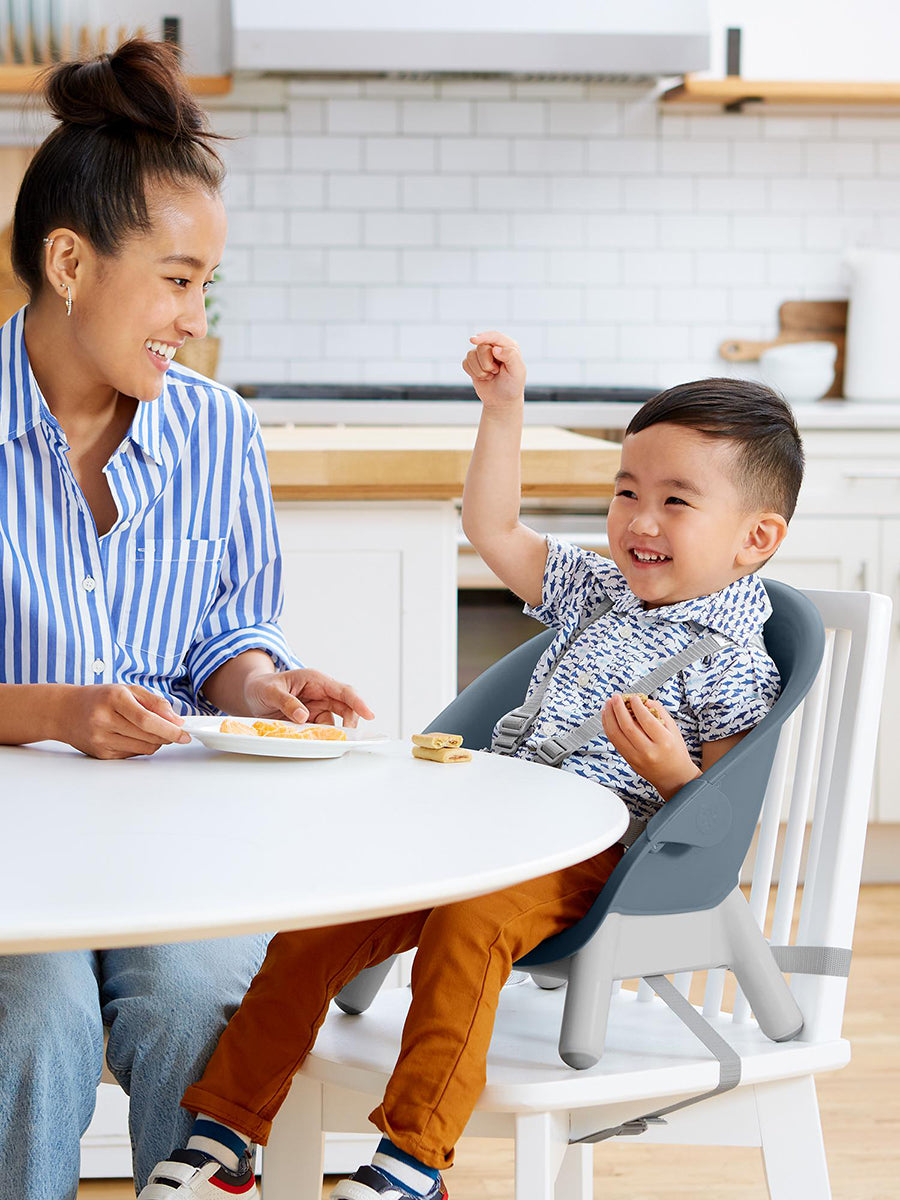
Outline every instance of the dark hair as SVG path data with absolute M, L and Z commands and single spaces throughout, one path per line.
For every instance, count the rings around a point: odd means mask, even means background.
M 88 238 L 97 253 L 114 256 L 129 233 L 151 229 L 145 188 L 156 181 L 198 186 L 212 193 L 218 192 L 224 179 L 225 165 L 210 143 L 218 136 L 207 129 L 204 114 L 191 94 L 173 45 L 136 38 L 123 43 L 114 52 L 83 61 L 60 63 L 46 72 L 42 93 L 53 115 L 60 123 L 38 148 L 26 171 L 17 198 L 13 221 L 11 255 L 13 268 L 33 299 L 44 280 L 42 239 L 54 228 L 65 226 Z
M 794 512 L 803 475 L 804 453 L 798 429 L 790 407 L 777 393 L 761 383 L 729 378 L 709 378 L 679 385 L 661 392 L 643 405 L 628 425 L 626 435 L 635 434 L 653 425 L 664 423 L 681 425 L 706 435 L 733 443 L 735 451 L 736 482 L 752 510 L 771 509 L 790 520 Z

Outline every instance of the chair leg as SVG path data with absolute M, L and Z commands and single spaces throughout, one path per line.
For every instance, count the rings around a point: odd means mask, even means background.
M 515 1125 L 515 1200 L 554 1200 L 557 1178 L 568 1149 L 568 1114 L 561 1112 L 517 1114 Z
M 593 1200 L 593 1145 L 570 1145 L 565 1153 L 562 1166 L 556 1181 L 555 1200 Z
M 358 1015 L 368 1009 L 392 967 L 397 956 L 395 954 L 383 962 L 364 969 L 358 975 L 342 988 L 335 998 L 335 1002 L 342 1011 L 349 1015 Z
M 298 1074 L 294 1079 L 292 1086 L 274 1122 L 268 1143 L 263 1152 L 262 1175 L 262 1200 L 321 1200 L 324 1160 L 323 1105 L 322 1084 Z
M 602 1056 L 606 1033 L 613 978 L 615 949 L 618 935 L 618 914 L 611 914 L 589 942 L 570 959 L 568 983 L 559 1042 L 559 1055 L 567 1065 L 579 1070 L 594 1066 Z
M 775 1042 L 786 1041 L 798 1035 L 803 1026 L 802 1013 L 772 955 L 743 895 L 736 889 L 722 902 L 721 911 L 727 927 L 733 962 L 733 970 L 763 1033 Z
M 754 1090 L 756 1099 L 764 1166 L 770 1200 L 832 1200 L 814 1080 L 811 1075 L 758 1086 Z
M 531 969 L 530 974 L 536 985 L 543 990 L 556 990 L 565 985 L 567 980 L 553 976 L 541 974 Z

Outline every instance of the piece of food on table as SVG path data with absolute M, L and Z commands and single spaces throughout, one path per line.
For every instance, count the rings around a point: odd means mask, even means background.
M 441 763 L 469 762 L 472 758 L 472 751 L 458 747 L 445 747 L 437 748 L 414 745 L 412 749 L 413 757 Z
M 251 726 L 234 718 L 226 717 L 221 723 L 219 732 L 248 736 L 256 736 L 256 730 Z
M 457 748 L 463 745 L 463 737 L 459 735 L 431 732 L 433 733 L 416 734 L 412 735 L 412 741 L 416 746 L 434 749 L 451 748 Z

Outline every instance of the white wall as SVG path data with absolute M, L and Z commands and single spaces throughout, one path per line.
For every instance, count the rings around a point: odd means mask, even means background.
M 778 303 L 787 298 L 827 298 L 847 294 L 841 250 L 857 242 L 900 246 L 900 114 L 827 113 L 796 109 L 775 114 L 672 111 L 658 104 L 652 90 L 576 83 L 293 82 L 270 109 L 243 106 L 216 113 L 217 126 L 245 136 L 228 147 L 230 238 L 222 285 L 226 379 L 308 381 L 456 381 L 469 332 L 497 326 L 517 336 L 526 352 L 532 382 L 665 384 L 724 369 L 716 348 L 726 336 L 766 336 L 775 331 Z
M 900 247 L 900 110 L 831 112 L 798 107 L 777 112 L 701 113 L 658 105 L 651 89 L 570 82 L 330 82 L 240 81 L 229 98 L 211 103 L 216 128 L 240 137 L 227 145 L 230 236 L 219 289 L 223 311 L 223 380 L 464 382 L 459 366 L 469 332 L 498 325 L 522 341 L 533 382 L 665 384 L 725 370 L 716 348 L 724 337 L 771 335 L 783 299 L 846 295 L 842 250 L 860 243 Z M 36 121 L 8 108 L 0 113 L 0 139 L 34 137 Z

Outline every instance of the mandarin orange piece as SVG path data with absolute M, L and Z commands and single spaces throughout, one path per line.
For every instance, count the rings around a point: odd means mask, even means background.
M 277 720 L 258 720 L 253 723 L 254 729 L 259 736 L 266 737 L 280 737 L 301 738 L 305 735 L 299 726 L 289 722 Z
M 256 732 L 254 728 L 234 718 L 225 718 L 221 723 L 219 732 L 248 736 L 256 736 Z
M 328 725 L 312 724 L 305 727 L 301 732 L 299 736 L 312 740 L 333 741 L 344 741 L 348 739 L 344 728 Z

